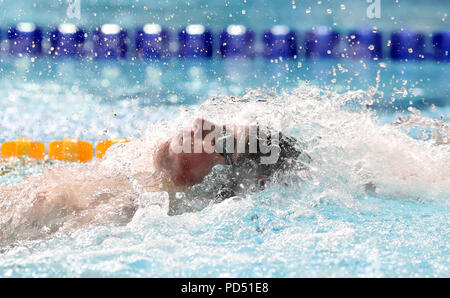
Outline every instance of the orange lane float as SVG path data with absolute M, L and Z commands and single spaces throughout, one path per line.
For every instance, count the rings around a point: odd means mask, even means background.
M 80 141 L 75 138 L 65 138 L 60 141 L 54 141 L 49 144 L 49 150 L 48 154 L 50 159 L 64 161 L 70 161 L 75 162 L 77 161 L 82 162 L 86 162 L 90 161 L 93 157 L 93 147 L 91 143 L 83 141 Z
M 75 138 L 65 138 L 59 141 L 52 141 L 48 147 L 48 155 L 50 159 L 63 161 L 82 162 L 87 162 L 91 160 L 94 154 L 93 145 L 90 143 L 85 141 L 81 141 Z M 0 157 L 4 158 L 11 157 L 18 157 L 25 156 L 36 159 L 44 159 L 46 152 L 45 144 L 41 142 L 33 142 L 28 138 L 18 138 L 14 141 L 4 142 L 1 146 L 1 153 Z M 117 143 L 126 143 L 130 141 L 124 138 L 123 138 L 116 138 L 112 139 L 99 141 L 96 145 L 95 154 L 97 158 L 102 159 L 107 150 L 113 145 Z
M 438 139 L 437 138 L 436 143 L 440 145 L 450 144 L 450 138 L 446 138 L 448 139 Z
M 45 155 L 45 147 L 44 143 L 40 142 L 33 142 L 28 138 L 18 138 L 14 141 L 4 142 L 1 146 L 1 157 L 7 158 L 8 157 L 20 157 L 25 156 L 36 159 L 44 159 Z
M 129 142 L 129 140 L 122 138 L 114 138 L 116 139 L 104 140 L 100 141 L 97 143 L 95 153 L 96 151 L 96 157 L 100 159 L 102 159 L 107 150 L 113 145 L 117 143 L 125 143 Z

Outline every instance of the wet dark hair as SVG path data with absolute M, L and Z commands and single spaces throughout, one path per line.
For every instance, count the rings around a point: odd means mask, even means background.
M 282 133 L 268 128 L 263 130 L 259 125 L 256 128 L 257 145 L 256 152 L 250 153 L 250 140 L 247 140 L 245 147 L 245 153 L 240 153 L 234 163 L 232 157 L 233 153 L 227 153 L 225 142 L 221 143 L 223 150 L 217 151 L 226 158 L 228 165 L 232 166 L 232 175 L 230 178 L 230 182 L 222 186 L 216 196 L 216 200 L 222 200 L 231 197 L 235 195 L 235 191 L 241 180 L 256 177 L 270 177 L 276 172 L 286 170 L 293 166 L 300 156 L 304 154 L 309 160 L 309 156 L 300 149 L 300 143 L 296 138 L 282 134 Z M 265 164 L 261 162 L 261 157 L 269 157 L 271 153 L 278 145 L 279 149 L 279 156 L 275 163 Z M 266 153 L 262 153 L 261 142 L 272 148 Z M 233 137 L 235 146 L 238 142 L 233 135 L 227 135 L 226 141 Z M 279 135 L 277 141 L 272 141 L 272 135 Z M 222 129 L 225 131 L 225 127 Z
M 250 152 L 250 140 L 248 139 L 245 144 L 245 153 L 240 153 L 236 161 L 234 163 L 232 157 L 234 149 L 232 153 L 227 152 L 226 143 L 232 139 L 234 145 L 236 148 L 237 141 L 234 135 L 226 135 L 225 127 L 223 127 L 223 137 L 225 140 L 220 144 L 224 147 L 217 151 L 227 160 L 228 165 L 230 165 L 234 168 L 246 167 L 255 169 L 258 174 L 269 176 L 274 172 L 287 166 L 286 163 L 293 160 L 297 159 L 302 152 L 298 147 L 299 143 L 294 137 L 286 136 L 279 132 L 268 129 L 262 130 L 259 125 L 256 128 L 256 136 L 257 140 L 256 145 L 256 152 Z M 271 152 L 275 147 L 279 147 L 279 155 L 277 160 L 273 163 L 266 164 L 262 163 L 261 158 L 270 156 Z M 261 146 L 262 143 L 266 144 L 270 149 L 267 153 L 263 153 Z M 279 135 L 277 141 L 272 142 L 272 136 L 277 134 Z

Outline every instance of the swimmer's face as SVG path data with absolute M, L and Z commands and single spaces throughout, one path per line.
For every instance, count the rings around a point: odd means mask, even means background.
M 201 182 L 205 176 L 209 173 L 214 166 L 218 164 L 227 164 L 224 157 L 212 150 L 214 145 L 208 137 L 208 133 L 202 129 L 202 120 L 204 125 L 206 120 L 197 119 L 194 123 L 192 128 L 184 131 L 173 137 L 162 146 L 156 156 L 157 165 L 161 168 L 169 172 L 172 178 L 176 184 L 189 185 L 193 185 Z

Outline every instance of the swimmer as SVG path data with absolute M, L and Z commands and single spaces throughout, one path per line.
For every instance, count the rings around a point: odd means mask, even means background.
M 229 181 L 212 197 L 219 201 L 233 196 L 243 180 L 252 181 L 262 187 L 274 173 L 288 169 L 302 152 L 297 147 L 297 140 L 258 126 L 228 126 L 218 125 L 203 119 L 196 119 L 192 127 L 160 143 L 153 150 L 152 165 L 145 165 L 154 170 L 131 175 L 123 173 L 106 174 L 101 161 L 85 167 L 90 170 L 83 172 L 83 167 L 75 167 L 64 166 L 51 169 L 38 177 L 31 177 L 11 187 L 0 186 L 0 245 L 23 239 L 36 239 L 50 235 L 57 231 L 70 231 L 94 223 L 126 223 L 130 221 L 138 207 L 135 199 L 140 192 L 151 191 L 182 192 L 199 183 L 218 165 L 231 167 Z
M 296 147 L 298 143 L 295 138 L 285 136 L 279 132 L 274 132 L 267 129 L 263 130 L 260 126 L 231 126 L 233 127 L 218 126 L 204 119 L 196 119 L 188 141 L 185 140 L 186 133 L 177 135 L 163 143 L 157 150 L 155 157 L 155 164 L 170 180 L 172 184 L 172 189 L 184 188 L 201 182 L 204 177 L 210 172 L 213 167 L 219 164 L 231 166 L 234 178 L 253 178 L 255 182 L 267 180 L 277 171 L 286 169 L 302 152 Z M 201 144 L 201 149 L 198 153 L 194 153 L 197 139 Z M 190 142 L 187 148 L 185 142 Z M 180 153 L 180 147 L 184 148 Z

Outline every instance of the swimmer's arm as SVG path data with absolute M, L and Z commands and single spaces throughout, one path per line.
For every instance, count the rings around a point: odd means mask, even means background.
M 80 228 L 90 224 L 100 224 L 113 222 L 120 224 L 126 224 L 132 219 L 137 209 L 137 204 L 134 203 L 133 198 L 130 194 L 122 194 L 112 200 L 100 201 L 90 208 L 78 213 L 77 215 L 68 219 L 62 230 L 66 232 Z
M 113 177 L 105 177 L 99 176 L 95 178 L 84 179 L 80 174 L 84 170 L 81 168 L 59 167 L 48 170 L 39 177 L 30 177 L 13 186 L 0 188 L 0 194 L 6 193 L 6 195 L 11 196 L 15 193 L 20 194 L 22 189 L 28 189 L 25 200 L 29 200 L 28 205 L 32 208 L 28 208 L 29 216 L 37 219 L 58 213 L 81 212 L 82 210 L 91 209 L 100 204 L 107 203 L 113 203 L 116 197 L 120 196 L 125 193 L 132 193 L 130 184 L 124 175 L 117 175 Z M 89 171 L 95 171 L 95 168 L 90 168 Z

